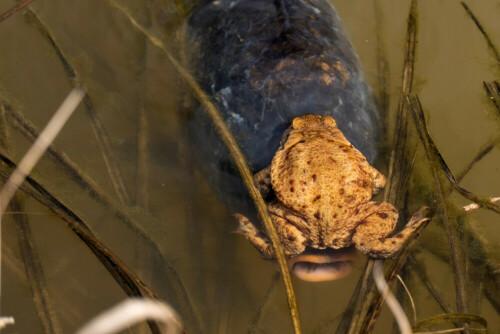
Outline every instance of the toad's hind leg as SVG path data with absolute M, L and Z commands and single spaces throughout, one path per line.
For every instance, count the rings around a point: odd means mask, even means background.
M 243 236 L 254 245 L 261 254 L 265 259 L 273 259 L 273 254 L 272 247 L 270 241 L 250 220 L 246 217 L 240 214 L 234 214 L 233 216 L 239 221 L 239 225 L 237 229 L 232 232 Z
M 408 238 L 412 234 L 414 230 L 418 228 L 422 222 L 420 219 L 415 222 L 410 221 L 401 232 L 392 237 L 387 237 L 392 231 L 396 224 L 398 216 L 397 210 L 390 204 L 385 202 L 381 203 L 373 203 L 373 213 L 368 216 L 357 226 L 354 234 L 352 240 L 356 248 L 361 252 L 376 258 L 386 258 L 395 256 Z
M 301 253 L 305 250 L 306 239 L 299 230 L 299 229 L 281 217 L 271 214 L 274 226 L 278 235 L 285 255 L 288 256 L 295 256 Z M 244 216 L 239 214 L 235 214 L 234 217 L 238 219 L 240 225 L 233 233 L 241 234 L 257 248 L 264 258 L 269 259 L 275 258 L 270 241 L 257 227 Z
M 300 230 L 295 226 L 285 219 L 276 215 L 272 214 L 273 222 L 280 239 L 284 252 L 286 256 L 295 256 L 300 254 L 305 251 L 307 241 Z

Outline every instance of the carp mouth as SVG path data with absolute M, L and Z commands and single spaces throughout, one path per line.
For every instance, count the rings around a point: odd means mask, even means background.
M 357 254 L 353 248 L 347 248 L 343 249 L 337 250 L 332 249 L 322 250 L 309 250 L 295 257 L 287 259 L 287 263 L 291 272 L 298 278 L 305 281 L 316 282 L 337 280 L 345 277 L 349 275 L 352 269 L 352 263 L 357 259 Z

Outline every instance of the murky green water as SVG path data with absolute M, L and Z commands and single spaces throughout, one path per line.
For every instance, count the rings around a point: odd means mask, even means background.
M 109 136 L 113 155 L 112 160 L 122 172 L 128 199 L 120 206 L 144 232 L 143 236 L 114 214 L 119 209 L 96 202 L 85 187 L 80 187 L 59 165 L 46 156 L 36 168 L 32 176 L 84 220 L 100 240 L 141 278 L 159 298 L 171 303 L 183 316 L 189 331 L 195 333 L 292 332 L 282 281 L 276 279 L 273 265 L 262 260 L 249 243 L 229 232 L 237 226 L 230 214 L 212 193 L 185 154 L 184 131 L 178 117 L 183 100 L 182 81 L 164 55 L 147 41 L 109 1 L 35 1 L 30 7 L 49 30 L 88 92 Z M 419 93 L 427 118 L 430 132 L 451 170 L 457 175 L 489 140 L 499 135 L 499 114 L 487 99 L 481 82 L 499 80 L 499 65 L 495 64 L 483 38 L 458 1 L 419 1 L 419 31 L 414 92 Z M 48 210 L 31 199 L 24 198 L 25 212 L 29 220 L 36 251 L 42 265 L 50 298 L 63 333 L 72 332 L 93 316 L 127 297 L 105 268 L 65 224 Z M 28 16 L 19 13 L 0 24 L 0 96 L 41 129 L 72 87 L 56 53 Z M 468 239 L 460 241 L 467 255 L 475 259 L 475 268 L 466 267 L 469 311 L 486 318 L 491 333 L 500 330 L 499 304 L 494 307 L 482 289 L 499 294 L 500 228 L 498 215 L 485 209 L 468 214 L 463 224 L 472 231 L 477 244 Z M 19 249 L 17 225 L 11 213 L 6 216 L 3 226 L 3 264 L 1 314 L 15 316 L 16 325 L 5 329 L 5 333 L 43 333 Z M 294 280 L 304 333 L 330 333 L 336 329 L 364 266 L 362 259 L 349 277 L 339 281 L 315 284 Z M 110 196 L 115 203 L 121 203 L 109 176 L 85 108 L 81 105 L 54 144 L 72 160 Z M 334 4 L 361 58 L 367 79 L 378 91 L 375 7 L 371 2 L 336 0 Z M 379 0 L 383 34 L 390 74 L 391 111 L 396 108 L 401 87 L 401 75 L 409 1 Z M 442 292 L 446 301 L 455 309 L 454 280 L 450 265 L 448 243 L 438 214 L 425 231 L 415 249 L 415 255 L 424 265 L 430 279 Z M 140 23 L 151 27 L 173 51 L 178 50 L 177 32 L 182 23 L 173 1 L 150 0 L 146 5 L 139 1 L 123 1 Z M 463 180 L 462 187 L 485 196 L 500 196 L 500 151 L 495 147 Z M 416 302 L 418 321 L 443 312 L 409 265 L 404 278 Z M 500 4 L 492 1 L 469 1 L 468 3 L 496 44 L 500 44 Z M 30 142 L 9 122 L 11 144 L 9 156 L 17 163 Z M 421 187 L 412 188 L 411 212 L 423 203 L 432 204 L 437 197 L 433 191 L 425 197 Z M 425 155 L 419 154 L 415 169 L 425 181 L 422 185 L 432 184 Z M 385 334 L 393 327 L 392 317 L 385 308 L 374 330 Z M 140 162 L 141 140 L 147 140 L 146 173 Z M 450 201 L 458 208 L 470 202 L 454 193 Z M 139 130 L 141 110 L 147 124 L 144 139 Z M 381 170 L 387 171 L 388 155 L 382 154 L 379 163 Z M 5 1 L 0 4 L 0 12 L 7 10 L 15 2 Z M 136 330 L 148 330 L 144 325 Z

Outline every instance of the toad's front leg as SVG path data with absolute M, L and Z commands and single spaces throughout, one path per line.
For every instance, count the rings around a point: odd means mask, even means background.
M 356 228 L 352 240 L 356 248 L 361 252 L 376 258 L 387 258 L 395 256 L 409 237 L 420 225 L 424 220 L 411 221 L 406 225 L 404 229 L 392 237 L 387 237 L 393 230 L 397 222 L 398 216 L 398 212 L 391 204 L 384 202 L 368 202 L 364 211 L 366 215 Z
M 271 170 L 270 165 L 262 170 L 254 174 L 254 180 L 258 190 L 264 198 L 268 196 L 270 194 L 271 190 L 271 179 L 270 172 Z

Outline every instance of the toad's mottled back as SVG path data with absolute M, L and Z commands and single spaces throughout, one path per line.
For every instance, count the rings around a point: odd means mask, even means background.
M 302 214 L 314 223 L 323 220 L 327 223 L 323 227 L 316 223 L 318 233 L 323 229 L 323 233 L 334 233 L 339 229 L 344 228 L 344 222 L 354 214 L 353 210 L 361 203 L 368 202 L 372 196 L 372 191 L 375 182 L 377 190 L 385 184 L 385 178 L 368 164 L 365 157 L 346 140 L 332 118 L 309 115 L 304 117 L 295 119 L 281 146 L 278 150 L 272 162 L 271 175 L 272 187 L 279 201 L 288 207 Z

